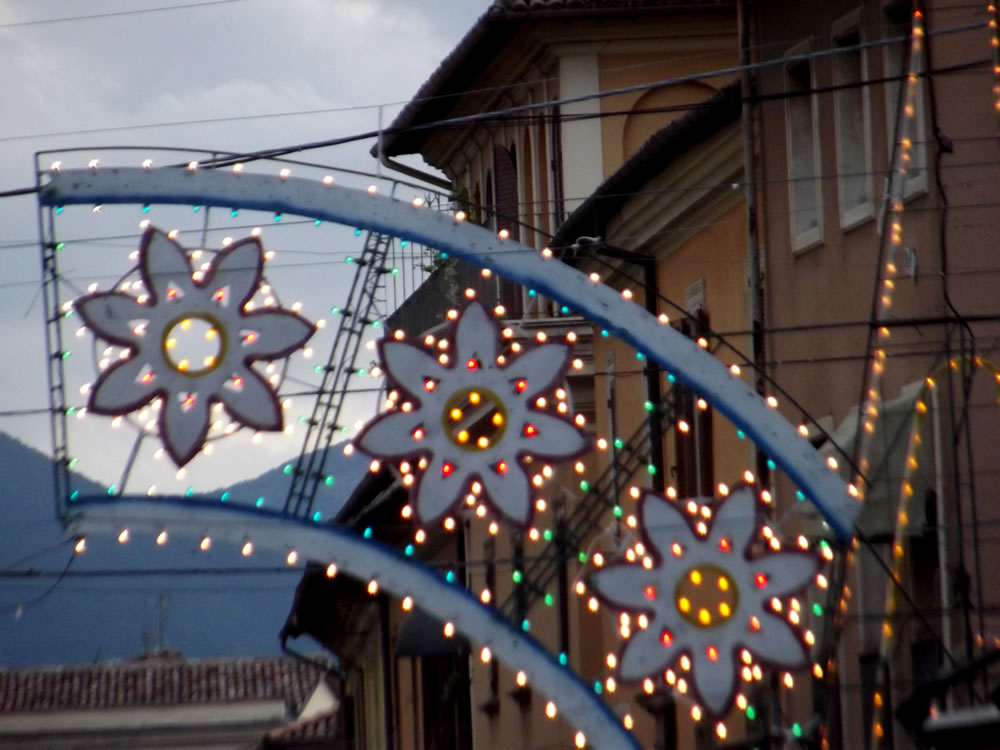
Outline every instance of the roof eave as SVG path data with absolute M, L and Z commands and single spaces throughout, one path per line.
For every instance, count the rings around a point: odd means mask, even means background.
M 542 21 L 629 15 L 670 15 L 695 12 L 706 13 L 731 12 L 734 4 L 731 0 L 690 0 L 690 1 L 624 8 L 565 7 L 557 8 L 532 7 L 526 3 L 524 8 L 508 9 L 491 6 L 474 24 L 394 119 L 382 136 L 381 151 L 386 158 L 418 153 L 429 131 L 412 131 L 414 127 L 446 118 L 454 103 L 467 93 L 465 84 L 474 79 L 482 67 L 475 64 L 478 59 L 491 60 L 514 35 L 517 29 L 526 23 Z M 371 156 L 379 157 L 379 144 L 374 144 L 370 150 Z
M 609 223 L 633 193 L 685 152 L 718 132 L 739 118 L 741 107 L 740 89 L 738 84 L 730 84 L 720 90 L 711 98 L 651 136 L 641 148 L 599 186 L 558 228 L 550 243 L 553 248 L 570 246 L 580 235 L 603 236 Z

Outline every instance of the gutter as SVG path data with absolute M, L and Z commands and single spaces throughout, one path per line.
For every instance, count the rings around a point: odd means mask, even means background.
M 382 139 L 380 134 L 378 145 L 378 153 L 377 157 L 380 164 L 390 169 L 449 191 L 453 193 L 453 184 L 452 182 L 423 171 L 406 165 L 392 159 L 385 154 L 382 148 Z

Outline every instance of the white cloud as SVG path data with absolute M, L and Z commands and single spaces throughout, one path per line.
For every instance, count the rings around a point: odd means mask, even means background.
M 90 144 L 162 144 L 244 151 L 342 136 L 377 128 L 378 110 L 362 106 L 408 99 L 488 5 L 490 0 L 444 0 L 417 2 L 398 0 L 247 0 L 243 2 L 175 12 L 153 13 L 77 22 L 0 28 L 0 68 L 6 72 L 0 91 L 0 138 L 35 133 L 36 137 L 0 142 L 0 190 L 24 186 L 33 181 L 33 151 Z M 46 406 L 42 317 L 37 301 L 27 318 L 24 313 L 39 287 L 30 283 L 39 279 L 38 247 L 32 245 L 3 252 L 4 279 L 30 282 L 0 295 L 0 322 L 7 340 L 20 345 L 26 367 L 5 367 L 0 380 L 0 407 Z M 45 4 L 0 0 L 0 24 L 35 18 L 49 18 L 134 9 L 138 3 L 122 0 L 47 0 Z M 358 109 L 297 117 L 270 118 L 49 138 L 44 133 L 139 124 L 339 107 Z M 37 218 L 31 198 L 0 200 L 0 241 L 31 238 L 37 235 Z M 366 143 L 307 154 L 303 158 L 374 171 Z M 46 417 L 0 423 L 0 427 L 43 447 L 48 443 Z M 386 124 L 398 110 L 396 106 L 383 113 Z M 329 296 L 330 288 L 316 288 L 315 295 Z

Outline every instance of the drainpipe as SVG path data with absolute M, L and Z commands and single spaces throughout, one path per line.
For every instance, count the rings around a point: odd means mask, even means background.
M 764 374 L 765 350 L 763 330 L 764 308 L 761 267 L 755 162 L 754 113 L 755 87 L 749 67 L 751 63 L 751 34 L 752 0 L 741 0 L 737 5 L 741 76 L 743 162 L 747 233 L 747 285 L 750 302 L 751 349 L 756 372 L 755 390 L 764 396 L 765 386 Z M 769 474 L 764 455 L 754 447 L 754 464 L 757 476 L 764 485 Z

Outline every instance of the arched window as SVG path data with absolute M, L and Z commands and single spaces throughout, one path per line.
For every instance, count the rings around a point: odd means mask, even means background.
M 707 85 L 699 83 L 688 83 L 666 88 L 651 89 L 637 99 L 626 118 L 623 129 L 623 159 L 626 160 L 636 153 L 649 138 L 670 123 L 686 114 L 691 108 L 696 107 L 714 94 L 715 90 Z
M 537 204 L 534 214 L 537 218 L 536 223 L 539 230 L 547 235 L 550 230 L 550 218 L 552 210 L 552 197 L 549 193 L 549 164 L 545 123 L 544 118 L 540 119 L 536 128 L 536 168 L 538 176 L 538 194 L 536 198 Z
M 486 179 L 486 198 L 484 208 L 483 225 L 489 228 L 496 229 L 494 221 L 496 210 L 496 206 L 494 198 L 494 183 L 491 169 L 487 170 Z
M 524 224 L 521 233 L 521 241 L 528 245 L 534 245 L 535 240 L 533 228 L 537 223 L 537 215 L 534 197 L 531 139 L 529 130 L 524 131 L 522 145 L 521 193 L 523 201 L 523 209 L 522 213 Z
M 510 233 L 511 237 L 515 239 L 519 239 L 518 224 L 518 207 L 516 153 L 500 145 L 494 145 L 495 192 L 496 200 L 497 230 L 507 229 Z
M 480 185 L 477 181 L 473 190 L 471 210 L 471 220 L 477 224 L 483 224 L 484 220 L 484 213 L 482 203 L 482 197 Z
M 513 239 L 518 239 L 518 210 L 516 153 L 513 149 L 509 150 L 501 145 L 494 145 L 495 194 L 496 230 L 507 229 Z M 512 318 L 521 318 L 524 308 L 522 290 L 519 285 L 506 279 L 498 279 L 498 298 Z

